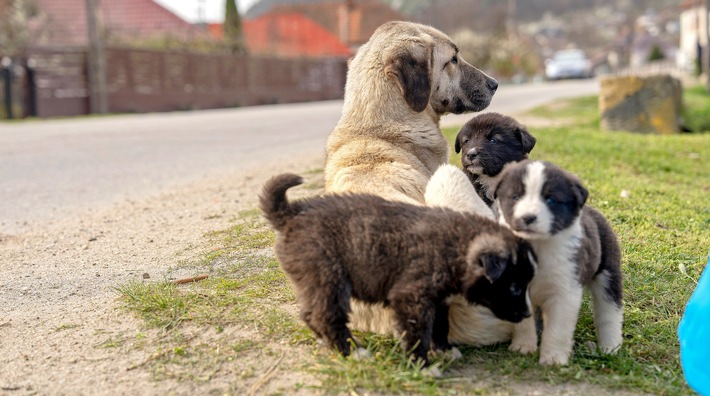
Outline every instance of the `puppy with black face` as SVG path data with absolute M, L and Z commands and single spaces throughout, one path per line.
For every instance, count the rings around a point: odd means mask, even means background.
M 530 315 L 526 288 L 534 274 L 535 259 L 529 244 L 493 220 L 444 208 L 432 208 L 385 200 L 377 196 L 365 194 L 330 195 L 291 202 L 286 199 L 286 190 L 303 182 L 298 175 L 284 174 L 267 181 L 260 198 L 261 208 L 277 233 L 275 251 L 281 265 L 293 284 L 301 307 L 301 317 L 312 331 L 346 356 L 350 354 L 351 333 L 347 326 L 351 297 L 370 304 L 379 303 L 392 308 L 406 349 L 412 349 L 415 357 L 428 364 L 427 354 L 433 341 L 434 349 L 449 349 L 448 299 L 460 293 L 469 303 L 486 305 L 502 320 L 518 322 Z
M 535 145 L 536 140 L 527 130 L 524 126 L 511 117 L 495 113 L 484 113 L 473 118 L 467 122 L 458 134 L 455 143 L 455 149 L 456 153 L 462 152 L 462 166 L 477 192 L 488 206 L 493 206 L 493 190 L 500 179 L 499 176 L 505 165 L 511 162 L 516 162 L 527 159 L 528 155 Z
M 592 295 L 594 316 L 599 348 L 606 353 L 613 353 L 621 347 L 623 314 L 622 291 L 621 251 L 613 229 L 601 213 L 585 204 L 589 193 L 577 177 L 548 162 L 526 160 L 507 166 L 495 191 L 496 201 L 500 213 L 499 222 L 509 227 L 514 234 L 529 241 L 538 257 L 538 270 L 530 286 L 530 296 L 533 307 L 541 307 L 543 328 L 539 360 L 541 364 L 567 364 L 574 344 L 574 333 L 582 300 L 583 286 L 588 287 Z M 514 327 L 511 349 L 523 353 L 533 353 L 537 348 L 537 336 L 534 319 L 527 319 Z

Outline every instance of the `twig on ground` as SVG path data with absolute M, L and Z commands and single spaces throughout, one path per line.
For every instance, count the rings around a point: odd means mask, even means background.
M 255 395 L 257 390 L 265 384 L 272 378 L 275 373 L 278 366 L 285 357 L 285 353 L 282 353 L 280 357 L 276 361 L 253 385 L 249 388 L 248 395 Z
M 200 275 L 195 277 L 187 278 L 185 278 L 173 281 L 174 284 L 182 284 L 200 281 L 208 278 L 208 275 L 204 274 L 205 275 Z

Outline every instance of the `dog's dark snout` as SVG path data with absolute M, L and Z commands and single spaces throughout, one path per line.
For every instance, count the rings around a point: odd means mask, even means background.
M 487 87 L 493 92 L 495 92 L 496 91 L 498 87 L 498 83 L 495 79 L 489 78 L 486 83 Z
M 477 148 L 473 148 L 469 150 L 468 150 L 466 154 L 466 155 L 469 160 L 473 160 L 478 156 L 478 152 L 479 153 Z
M 527 215 L 522 218 L 522 220 L 525 225 L 529 225 L 533 223 L 537 220 L 537 217 L 534 215 Z

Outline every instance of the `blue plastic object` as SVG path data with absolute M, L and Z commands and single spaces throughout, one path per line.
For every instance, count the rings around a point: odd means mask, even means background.
M 703 396 L 710 396 L 710 256 L 707 264 L 702 273 L 697 286 L 686 306 L 685 311 L 678 328 L 678 334 L 680 343 L 681 363 L 687 383 L 694 390 Z

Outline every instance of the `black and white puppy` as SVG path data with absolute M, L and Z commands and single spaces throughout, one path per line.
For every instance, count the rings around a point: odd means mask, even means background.
M 500 178 L 500 174 L 506 164 L 527 159 L 528 155 L 535 145 L 536 140 L 527 130 L 524 126 L 511 117 L 495 113 L 484 113 L 473 118 L 466 123 L 458 134 L 455 143 L 455 149 L 456 153 L 462 152 L 462 167 L 472 183 L 476 191 L 488 206 L 493 206 L 493 191 Z
M 621 251 L 613 229 L 601 213 L 585 204 L 589 193 L 577 177 L 548 162 L 526 160 L 507 166 L 495 191 L 496 201 L 500 211 L 499 222 L 507 226 L 518 236 L 530 242 L 538 258 L 538 270 L 529 288 L 533 308 L 541 308 L 543 328 L 539 360 L 541 364 L 567 364 L 573 348 L 573 338 L 582 301 L 583 286 L 587 286 L 592 293 L 594 317 L 599 347 L 604 353 L 613 353 L 621 346 L 623 313 L 622 290 Z M 534 319 L 530 318 L 514 326 L 513 337 L 510 349 L 524 353 L 533 353 L 537 348 L 537 336 Z
M 301 305 L 301 317 L 314 332 L 346 356 L 350 354 L 351 333 L 347 326 L 351 297 L 367 303 L 383 303 L 394 310 L 406 348 L 428 365 L 427 353 L 433 341 L 435 349 L 448 349 L 448 297 L 461 293 L 469 303 L 484 305 L 500 318 L 516 323 L 530 315 L 526 288 L 534 274 L 535 262 L 530 245 L 493 220 L 444 208 L 434 208 L 389 201 L 377 196 L 362 194 L 329 195 L 296 201 L 288 201 L 285 195 L 289 188 L 302 183 L 302 178 L 291 173 L 274 177 L 266 183 L 260 198 L 261 208 L 277 233 L 275 251 L 283 269 L 289 276 Z

